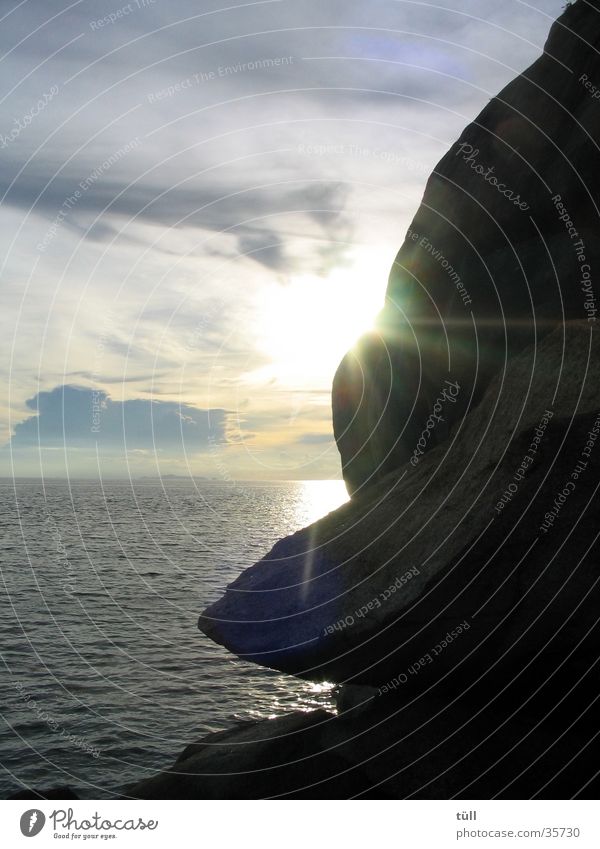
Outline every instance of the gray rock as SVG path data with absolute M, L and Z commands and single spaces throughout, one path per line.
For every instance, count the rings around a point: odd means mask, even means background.
M 207 737 L 186 749 L 172 767 L 153 777 L 128 786 L 122 795 L 142 799 L 241 799 L 286 798 L 334 799 L 359 798 L 486 799 L 569 798 L 577 793 L 578 798 L 596 799 L 600 785 L 594 716 L 582 715 L 581 704 L 591 702 L 590 693 L 575 689 L 565 698 L 544 688 L 535 693 L 536 681 L 530 691 L 520 690 L 523 701 L 516 711 L 512 691 L 499 696 L 485 689 L 452 699 L 441 693 L 406 704 L 391 698 L 376 698 L 367 709 L 336 716 L 323 711 L 296 714 L 252 723 Z M 548 705 L 560 702 L 558 709 L 548 712 Z
M 497 673 L 523 667 L 538 655 L 552 669 L 555 640 L 574 648 L 597 617 L 597 497 L 600 450 L 596 442 L 600 426 L 598 392 L 600 365 L 598 335 L 586 322 L 559 327 L 537 346 L 525 351 L 493 380 L 481 404 L 453 429 L 446 442 L 426 453 L 414 468 L 410 462 L 317 523 L 277 543 L 267 557 L 244 572 L 199 619 L 202 632 L 245 659 L 306 678 L 380 687 L 383 692 L 417 693 L 446 678 L 460 689 L 497 664 Z
M 585 80 L 600 80 L 600 0 L 578 2 L 553 27 L 543 57 L 492 101 L 437 166 L 391 273 L 386 302 L 375 329 L 342 361 L 333 386 L 334 428 L 351 501 L 313 525 L 277 543 L 267 556 L 244 572 L 199 619 L 200 630 L 242 658 L 301 677 L 340 684 L 340 716 L 312 727 L 314 751 L 335 753 L 335 762 L 321 761 L 324 793 L 344 795 L 332 776 L 351 774 L 350 795 L 443 798 L 526 798 L 534 792 L 549 798 L 589 792 L 597 780 L 597 731 L 588 711 L 597 699 L 599 580 L 600 362 L 594 270 L 600 267 L 599 215 L 600 203 L 600 105 Z M 505 187 L 502 194 L 489 176 L 495 174 Z
M 385 304 L 373 332 L 365 337 L 342 361 L 333 385 L 333 422 L 345 479 L 351 494 L 371 485 L 409 460 L 433 405 L 447 379 L 461 383 L 462 391 L 457 404 L 445 410 L 446 423 L 454 423 L 480 402 L 492 378 L 515 354 L 537 342 L 557 321 L 595 318 L 598 314 L 598 283 L 593 281 L 600 264 L 599 216 L 600 202 L 600 101 L 593 94 L 594 83 L 600 91 L 600 3 L 579 0 L 553 26 L 542 57 L 494 98 L 441 160 L 428 181 L 424 197 L 391 270 Z M 437 427 L 423 450 L 439 445 L 447 435 Z
M 365 686 L 346 685 L 335 688 L 334 693 L 335 704 L 338 715 L 355 719 L 358 714 L 369 710 L 372 704 L 373 700 L 379 696 L 379 692 L 376 688 Z

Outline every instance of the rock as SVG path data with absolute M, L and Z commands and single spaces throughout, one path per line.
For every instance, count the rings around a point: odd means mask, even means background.
M 346 685 L 335 688 L 334 693 L 335 704 L 338 715 L 351 716 L 354 720 L 358 714 L 367 711 L 371 706 L 374 699 L 380 695 L 376 688 L 365 686 L 360 686 Z
M 598 606 L 597 492 L 600 461 L 599 431 L 600 342 L 591 325 L 583 322 L 559 327 L 538 345 L 521 353 L 491 383 L 480 405 L 455 427 L 447 441 L 380 481 L 317 523 L 277 543 L 264 559 L 241 574 L 199 619 L 202 632 L 245 659 L 308 679 L 374 686 L 385 692 L 400 690 L 411 697 L 441 681 L 460 690 L 494 668 L 494 675 L 511 675 L 535 660 L 554 672 L 559 657 L 575 648 L 596 619 Z M 568 662 L 585 666 L 588 658 L 584 644 Z
M 169 771 L 126 788 L 125 795 L 146 799 L 257 798 L 292 795 L 296 798 L 311 798 L 314 788 L 329 785 L 330 791 L 344 798 L 351 795 L 357 788 L 366 789 L 368 784 L 365 778 L 361 783 L 356 775 L 348 776 L 348 763 L 333 748 L 322 749 L 327 727 L 336 717 L 324 711 L 285 715 L 274 721 L 267 720 L 245 723 L 234 729 L 210 735 L 197 744 L 187 747 Z
M 437 166 L 391 272 L 386 302 L 376 327 L 341 363 L 333 387 L 334 429 L 352 502 L 277 544 L 263 560 L 245 571 L 199 619 L 200 630 L 242 658 L 308 679 L 338 682 L 338 715 L 319 710 L 239 725 L 188 746 L 169 770 L 120 790 L 123 796 L 143 799 L 378 798 L 597 798 L 600 787 L 596 703 L 600 695 L 598 676 L 600 425 L 600 355 L 593 273 L 600 265 L 598 233 L 600 101 L 600 0 L 577 0 L 553 27 L 542 58 L 492 100 Z
M 600 267 L 600 242 L 597 238 L 600 195 L 600 103 L 591 86 L 600 79 L 600 2 L 577 0 L 553 27 L 542 57 L 488 105 L 437 166 L 391 273 L 385 305 L 375 327 L 340 364 L 333 386 L 334 429 L 352 501 L 305 529 L 277 543 L 266 557 L 242 573 L 200 617 L 199 629 L 240 657 L 296 676 L 340 684 L 339 717 L 298 718 L 283 751 L 295 763 L 294 736 L 309 728 L 310 750 L 321 753 L 317 784 L 324 794 L 402 798 L 517 798 L 582 796 L 598 787 L 596 733 L 589 709 L 597 699 L 599 579 L 600 365 L 594 271 Z M 208 749 L 202 748 L 185 760 L 185 777 L 207 769 Z M 278 785 L 261 772 L 261 789 L 225 784 L 220 788 L 272 796 Z M 253 762 L 272 768 L 255 730 L 249 732 Z M 291 796 L 309 793 L 299 773 L 282 792 Z M 336 776 L 354 777 L 342 788 Z M 262 724 L 259 738 L 274 728 Z
M 448 423 L 456 422 L 483 397 L 492 377 L 518 352 L 536 343 L 557 321 L 597 318 L 597 288 L 593 281 L 595 269 L 600 268 L 599 212 L 600 204 L 600 101 L 594 92 L 600 90 L 600 0 L 578 1 L 553 25 L 543 56 L 492 100 L 438 164 L 428 182 L 422 202 L 391 270 L 385 305 L 374 329 L 342 361 L 333 385 L 333 415 L 335 436 L 342 458 L 344 476 L 351 495 L 406 463 L 446 379 L 462 384 L 458 405 L 446 410 Z M 446 435 L 437 429 L 425 450 L 439 444 Z
M 571 798 L 597 799 L 600 786 L 598 774 L 597 725 L 593 712 L 582 712 L 581 705 L 591 703 L 590 693 L 580 685 L 567 694 L 553 692 L 549 681 L 536 695 L 531 685 L 532 695 L 522 687 L 520 710 L 515 710 L 514 692 L 510 689 L 500 696 L 482 688 L 450 700 L 441 693 L 406 704 L 395 698 L 377 698 L 366 710 L 337 717 L 324 711 L 295 714 L 246 724 L 243 728 L 213 734 L 185 750 L 173 766 L 159 775 L 126 787 L 123 796 L 144 799 L 252 799 L 273 798 L 486 799 Z M 558 705 L 550 712 L 547 704 Z

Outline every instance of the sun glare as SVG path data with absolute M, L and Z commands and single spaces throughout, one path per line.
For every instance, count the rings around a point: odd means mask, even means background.
M 307 480 L 300 483 L 301 488 L 300 497 L 297 507 L 297 519 L 299 527 L 303 527 L 316 521 L 348 501 L 349 497 L 343 480 Z
M 259 344 L 272 362 L 266 369 L 261 369 L 262 376 L 287 386 L 302 387 L 330 387 L 334 372 L 341 359 L 363 333 L 370 328 L 376 315 L 383 305 L 389 267 L 389 262 L 384 262 L 380 254 L 364 256 L 350 267 L 334 269 L 327 277 L 301 276 L 268 287 L 260 304 Z

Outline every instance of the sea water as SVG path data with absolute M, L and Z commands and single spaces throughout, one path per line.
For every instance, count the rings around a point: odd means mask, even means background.
M 27 787 L 41 788 L 68 784 L 85 796 L 110 798 L 122 784 L 147 777 L 169 766 L 186 745 L 238 721 L 332 706 L 329 688 L 311 684 L 239 660 L 197 631 L 197 616 L 243 569 L 262 557 L 278 539 L 310 523 L 347 500 L 341 481 L 324 481 L 233 484 L 177 479 L 132 481 L 5 481 L 0 483 L 1 552 L 0 685 L 2 695 L 0 739 L 0 797 Z

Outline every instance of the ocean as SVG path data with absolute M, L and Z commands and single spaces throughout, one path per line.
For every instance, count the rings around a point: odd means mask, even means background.
M 3 695 L 0 737 L 0 796 L 4 798 L 24 787 L 40 788 L 68 784 L 86 797 L 111 798 L 123 783 L 143 779 L 171 765 L 184 747 L 212 731 L 223 730 L 238 721 L 332 707 L 331 690 L 240 661 L 197 631 L 197 616 L 245 568 L 263 556 L 279 538 L 296 531 L 343 503 L 347 497 L 342 481 L 316 481 L 239 484 L 170 478 L 129 481 L 0 481 L 0 519 L 3 542 L 1 553 L 0 686 Z

